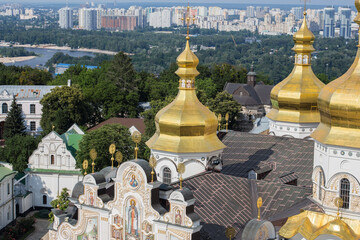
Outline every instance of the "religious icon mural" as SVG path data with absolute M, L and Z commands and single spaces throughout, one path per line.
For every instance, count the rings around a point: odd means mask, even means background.
M 176 210 L 175 219 L 175 224 L 177 224 L 181 225 L 182 223 L 182 217 L 180 211 L 181 210 Z
M 91 191 L 89 194 L 89 203 L 90 205 L 94 205 L 94 193 Z
M 134 173 L 131 177 L 131 180 L 129 182 L 130 186 L 133 187 L 137 187 L 138 185 L 138 181 L 136 179 Z
M 122 219 L 119 215 L 115 215 L 113 219 L 113 223 L 118 227 L 122 226 Z
M 77 240 L 98 240 L 98 220 L 95 216 L 95 218 L 92 218 L 88 219 L 86 226 L 85 232 L 83 234 L 79 235 L 78 234 Z
M 111 228 L 111 233 L 112 239 L 117 240 L 122 240 L 122 229 L 117 229 L 116 226 L 112 225 Z
M 146 240 L 154 240 L 154 235 L 152 234 L 148 235 L 143 238 Z
M 138 208 L 136 205 L 137 204 L 135 200 L 136 199 L 130 199 L 127 204 L 126 209 L 125 215 L 126 217 L 126 239 L 140 239 L 139 223 L 140 219 Z
M 148 221 L 144 221 L 143 224 L 143 231 L 145 231 L 145 233 L 149 233 L 152 232 L 152 226 Z

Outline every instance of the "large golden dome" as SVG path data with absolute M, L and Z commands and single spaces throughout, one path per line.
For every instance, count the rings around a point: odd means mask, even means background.
M 318 103 L 321 116 L 321 121 L 317 129 L 313 133 L 311 137 L 324 144 L 343 146 L 349 147 L 360 148 L 360 142 L 357 140 L 360 139 L 360 60 L 360 49 L 358 48 L 356 57 L 354 62 L 350 68 L 344 75 L 325 86 L 319 96 Z M 354 21 L 360 25 L 360 0 L 356 0 L 355 4 L 358 10 L 358 14 Z
M 319 92 L 325 86 L 314 74 L 311 67 L 311 53 L 314 51 L 313 44 L 315 37 L 307 26 L 306 19 L 306 13 L 304 13 L 304 20 L 302 25 L 298 32 L 293 37 L 295 44 L 293 49 L 296 53 L 295 58 L 295 65 L 292 71 L 288 77 L 274 87 L 271 92 L 272 110 L 268 113 L 267 117 L 274 121 L 278 121 L 300 123 L 315 123 L 320 121 L 320 115 L 317 108 L 317 100 Z
M 199 74 L 196 68 L 199 62 L 198 57 L 190 50 L 189 39 L 187 36 L 186 48 L 177 59 L 177 63 L 179 68 L 175 73 L 180 77 L 179 84 L 179 91 L 177 96 L 173 102 L 158 112 L 155 118 L 156 131 L 150 140 L 146 142 L 149 149 L 177 153 L 196 153 L 211 152 L 225 148 L 225 146 L 218 138 L 216 133 L 218 124 L 218 120 L 214 113 L 204 106 L 197 98 L 195 88 L 195 77 Z

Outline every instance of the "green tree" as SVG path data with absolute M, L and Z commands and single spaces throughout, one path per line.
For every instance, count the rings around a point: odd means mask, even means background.
M 6 140 L 6 146 L 0 150 L 0 159 L 3 161 L 8 162 L 12 164 L 15 171 L 22 172 L 27 168 L 28 160 L 30 156 L 37 147 L 38 143 L 39 143 L 39 139 L 33 137 L 28 135 L 23 136 L 18 134 Z
M 144 120 L 146 127 L 145 138 L 148 139 L 154 134 L 156 130 L 155 121 L 155 117 L 158 112 L 174 100 L 174 97 L 167 96 L 164 100 L 154 100 L 150 102 L 150 106 L 151 108 L 145 111 L 141 114 L 144 119 Z
M 40 102 L 43 106 L 42 111 L 42 116 L 40 124 L 44 130 L 45 135 L 52 130 L 52 126 L 54 126 L 56 131 L 60 134 L 64 133 L 73 123 L 77 123 L 79 125 L 83 125 L 87 122 L 89 114 L 89 106 L 84 99 L 82 92 L 79 88 L 75 87 L 61 86 L 63 87 L 57 87 L 51 90 L 51 92 L 45 95 Z
M 55 199 L 50 203 L 53 208 L 56 208 L 61 210 L 64 211 L 68 208 L 69 204 L 69 195 L 68 190 L 67 188 L 63 188 L 59 196 Z M 52 222 L 54 221 L 54 216 L 53 212 L 50 212 L 49 215 L 49 221 Z
M 221 122 L 223 126 L 225 124 L 225 120 L 224 118 L 227 112 L 229 115 L 229 128 L 232 129 L 236 129 L 236 120 L 239 119 L 241 110 L 241 105 L 233 99 L 233 96 L 225 91 L 221 92 L 219 92 L 214 99 L 209 99 L 208 103 L 207 104 L 210 110 L 214 112 L 216 115 L 221 114 L 222 116 L 222 120 Z
M 8 139 L 18 134 L 21 135 L 25 135 L 25 131 L 26 129 L 23 116 L 22 113 L 22 109 L 17 105 L 16 100 L 14 95 L 11 107 L 11 108 L 5 120 L 4 127 L 4 139 Z
M 97 153 L 97 157 L 95 161 L 95 171 L 98 171 L 107 166 L 111 166 L 111 156 L 109 152 L 109 146 L 114 143 L 118 152 L 119 150 L 123 155 L 123 162 L 134 158 L 134 153 L 135 143 L 132 141 L 130 133 L 128 128 L 123 126 L 119 124 L 112 124 L 110 125 L 105 125 L 97 129 L 86 134 L 82 139 L 79 144 L 79 149 L 77 153 L 77 167 L 82 168 L 82 164 L 85 159 L 89 161 L 89 167 L 87 170 L 88 173 L 91 172 L 91 165 L 92 161 L 89 154 L 91 149 L 95 149 Z M 140 148 L 139 155 L 139 159 L 143 151 Z M 113 164 L 116 165 L 116 162 Z

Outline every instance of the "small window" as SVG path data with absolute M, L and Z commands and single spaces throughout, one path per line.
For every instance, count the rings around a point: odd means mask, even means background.
M 17 106 L 18 106 L 21 111 L 22 109 L 22 104 L 17 104 Z
M 10 208 L 7 213 L 7 219 L 9 222 L 10 218 Z
M 171 170 L 167 167 L 165 167 L 163 171 L 163 182 L 166 184 L 171 184 Z
M 30 104 L 30 112 L 31 114 L 35 114 L 35 104 Z
M 349 209 L 350 191 L 350 183 L 348 179 L 344 178 L 342 178 L 340 184 L 340 196 L 343 200 L 343 204 L 342 208 L 347 209 Z
M 54 165 L 55 163 L 55 159 L 54 155 L 51 155 L 51 165 Z
M 36 131 L 36 122 L 32 121 L 30 123 L 30 130 L 32 131 Z
M 10 192 L 10 183 L 8 183 L 7 186 L 7 193 L 9 196 Z
M 43 205 L 47 205 L 47 196 L 45 195 L 43 195 Z
M 2 106 L 2 113 L 8 113 L 8 105 L 5 103 L 3 103 Z
M 318 194 L 320 202 L 322 199 L 322 192 L 321 188 L 323 180 L 323 176 L 322 172 L 319 172 L 319 180 L 318 184 L 319 190 L 319 194 Z

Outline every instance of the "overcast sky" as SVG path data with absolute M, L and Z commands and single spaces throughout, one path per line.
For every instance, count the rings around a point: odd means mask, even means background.
M 295 5 L 302 4 L 304 0 L 192 0 L 189 4 L 208 3 L 233 3 L 260 4 L 264 5 L 269 4 L 282 4 Z M 308 0 L 310 2 L 309 5 L 332 5 L 330 4 L 339 5 L 354 5 L 354 0 Z M 146 3 L 155 2 L 173 2 L 177 4 L 182 2 L 186 5 L 187 1 L 181 0 L 182 1 L 174 0 L 159 0 L 155 1 L 143 0 L 115 0 L 119 3 L 124 2 L 128 3 L 131 2 L 137 3 L 135 2 L 148 2 Z M 114 0 L 69 0 L 69 3 L 79 3 L 92 2 L 97 3 L 114 2 Z M 49 4 L 49 0 L 21 0 L 9 1 L 5 0 L 5 1 L 1 0 L 0 2 L 8 2 L 29 3 L 42 2 L 40 3 L 48 2 Z M 65 0 L 50 0 L 51 3 L 65 3 Z

